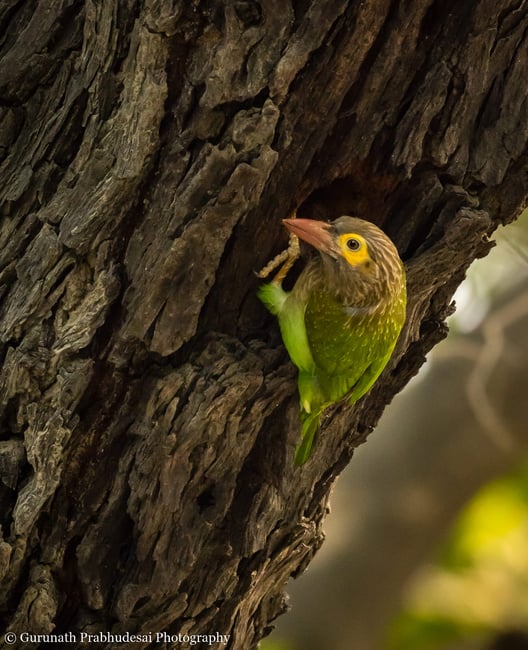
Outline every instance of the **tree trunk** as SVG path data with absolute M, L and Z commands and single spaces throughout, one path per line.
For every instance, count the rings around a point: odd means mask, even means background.
M 160 2 L 153 0 L 58 0 L 54 1 L 4 0 L 0 8 L 0 333 L 2 368 L 0 376 L 0 524 L 0 607 L 4 628 L 19 636 L 13 647 L 27 647 L 22 634 L 72 633 L 81 648 L 81 633 L 102 634 L 102 647 L 117 647 L 119 633 L 145 635 L 134 647 L 162 647 L 155 634 L 226 634 L 230 649 L 252 649 L 285 607 L 283 588 L 289 576 L 303 570 L 322 541 L 321 526 L 331 485 L 394 395 L 419 368 L 427 351 L 445 335 L 444 320 L 454 291 L 472 260 L 489 250 L 488 237 L 498 224 L 514 220 L 528 192 L 528 104 L 526 100 L 528 8 L 524 2 L 394 0 L 275 2 L 271 0 Z M 326 419 L 312 459 L 300 470 L 291 462 L 299 431 L 295 372 L 283 348 L 276 324 L 256 299 L 257 271 L 287 241 L 279 220 L 298 205 L 300 216 L 329 218 L 351 213 L 377 222 L 393 238 L 408 266 L 409 316 L 392 363 L 373 390 L 354 409 L 335 407 Z

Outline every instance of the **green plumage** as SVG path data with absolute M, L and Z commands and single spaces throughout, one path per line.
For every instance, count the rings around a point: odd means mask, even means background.
M 259 297 L 268 309 L 278 317 L 283 340 L 291 359 L 299 370 L 298 381 L 302 423 L 301 442 L 296 452 L 296 464 L 303 464 L 309 458 L 321 415 L 328 406 L 344 399 L 352 404 L 369 390 L 389 360 L 405 319 L 406 292 L 403 265 L 391 240 L 376 225 L 351 217 L 341 217 L 331 224 L 303 219 L 284 220 L 289 230 L 318 248 L 321 253 L 308 263 L 291 292 L 285 292 L 277 281 L 262 286 L 259 290 Z

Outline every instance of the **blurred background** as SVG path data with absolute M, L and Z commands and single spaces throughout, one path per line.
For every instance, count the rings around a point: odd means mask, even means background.
M 450 336 L 432 351 L 418 376 L 395 398 L 366 444 L 359 448 L 334 489 L 326 525 L 326 542 L 304 575 L 289 584 L 291 612 L 277 620 L 276 630 L 260 644 L 261 650 L 528 650 L 528 210 L 519 220 L 496 234 L 497 245 L 486 258 L 475 262 L 455 297 L 457 310 L 450 320 Z

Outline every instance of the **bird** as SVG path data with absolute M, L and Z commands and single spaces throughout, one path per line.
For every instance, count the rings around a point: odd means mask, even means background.
M 283 290 L 282 283 L 294 260 L 288 259 L 272 281 L 259 287 L 258 296 L 264 305 L 278 320 L 283 341 L 291 360 L 298 369 L 298 389 L 300 401 L 301 439 L 295 453 L 295 465 L 303 465 L 310 457 L 322 414 L 329 406 L 343 401 L 352 405 L 372 387 L 390 359 L 406 318 L 406 279 L 404 265 L 393 242 L 380 228 L 370 221 L 350 216 L 341 216 L 329 223 L 321 220 L 298 218 L 293 217 L 282 220 L 290 235 L 290 249 L 294 257 L 299 255 L 298 238 L 314 247 L 318 253 L 309 260 L 290 291 Z M 260 274 L 268 275 L 273 261 Z M 277 257 L 284 262 L 284 255 Z

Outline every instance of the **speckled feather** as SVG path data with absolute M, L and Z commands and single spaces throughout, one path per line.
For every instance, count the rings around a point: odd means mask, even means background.
M 347 233 L 358 234 L 364 238 L 368 251 L 360 263 L 351 265 L 336 247 L 313 258 L 299 277 L 291 292 L 285 292 L 279 285 L 271 283 L 260 288 L 259 296 L 270 311 L 278 316 L 283 340 L 292 360 L 299 369 L 298 385 L 300 397 L 302 428 L 302 441 L 296 452 L 296 463 L 302 465 L 309 457 L 321 415 L 328 406 L 345 398 L 351 405 L 370 389 L 389 360 L 405 319 L 406 292 L 403 265 L 393 244 L 381 230 L 371 223 L 350 217 L 342 217 L 331 224 L 332 235 L 336 241 Z

